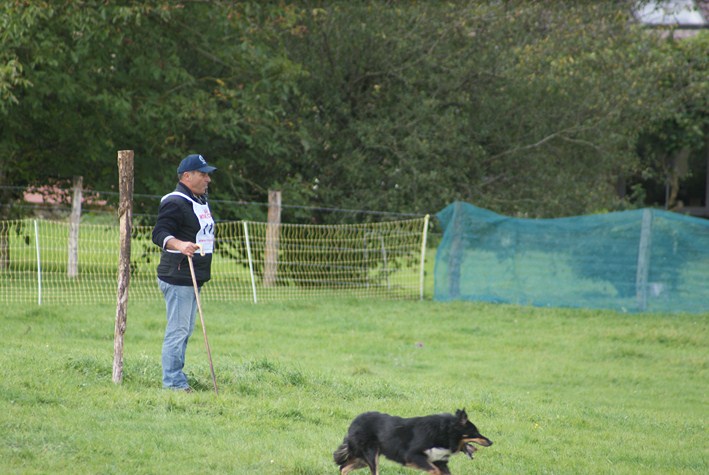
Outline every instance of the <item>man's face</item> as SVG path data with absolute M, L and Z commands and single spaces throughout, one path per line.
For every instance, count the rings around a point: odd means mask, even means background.
M 211 177 L 208 173 L 197 171 L 191 171 L 183 173 L 181 181 L 184 184 L 191 190 L 193 194 L 200 196 L 205 194 L 207 192 L 208 186 L 211 181 Z

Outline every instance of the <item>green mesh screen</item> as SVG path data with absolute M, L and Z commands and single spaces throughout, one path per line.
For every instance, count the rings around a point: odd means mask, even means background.
M 709 310 L 709 221 L 660 210 L 646 209 L 577 217 L 552 219 L 522 219 L 507 217 L 457 201 L 436 214 L 445 231 L 436 255 L 434 285 L 436 301 L 471 300 L 541 306 L 598 308 L 632 312 L 644 311 L 671 312 L 703 312 Z

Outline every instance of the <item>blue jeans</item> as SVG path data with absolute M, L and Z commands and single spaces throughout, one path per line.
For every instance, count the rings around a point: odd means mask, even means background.
M 174 285 L 158 280 L 159 286 L 164 296 L 166 307 L 167 322 L 162 349 L 163 387 L 173 389 L 182 389 L 190 387 L 183 371 L 186 351 L 188 341 L 194 329 L 197 304 L 194 291 L 194 287 Z

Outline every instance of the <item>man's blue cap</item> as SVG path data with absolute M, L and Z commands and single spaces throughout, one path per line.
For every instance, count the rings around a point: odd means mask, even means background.
M 202 156 L 198 154 L 191 154 L 183 159 L 178 167 L 177 171 L 178 175 L 188 171 L 198 171 L 206 173 L 210 173 L 217 169 L 216 167 L 210 166 Z

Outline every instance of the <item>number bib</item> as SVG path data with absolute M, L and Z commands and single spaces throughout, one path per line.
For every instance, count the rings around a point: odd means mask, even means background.
M 163 201 L 167 196 L 181 196 L 188 200 L 192 203 L 193 210 L 199 222 L 200 228 L 193 241 L 203 247 L 201 252 L 210 254 L 213 253 L 214 247 L 214 221 L 208 206 L 208 204 L 201 204 L 193 200 L 188 195 L 176 191 L 162 197 Z

